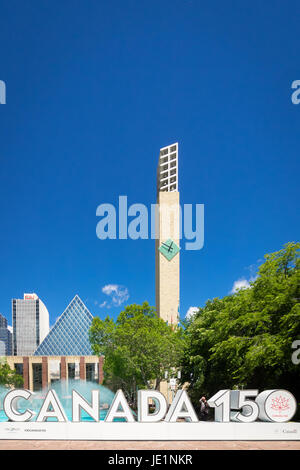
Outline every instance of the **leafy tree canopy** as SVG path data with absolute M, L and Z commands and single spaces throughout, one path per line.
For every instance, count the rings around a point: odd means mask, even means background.
M 0 364 L 0 386 L 13 387 L 17 388 L 18 387 L 22 387 L 23 385 L 23 377 L 20 375 L 16 373 L 16 371 L 11 369 L 7 363 L 4 363 Z
M 257 388 L 261 390 L 280 387 L 291 391 L 300 402 L 300 365 L 293 364 L 291 358 L 293 351 L 291 346 L 294 340 L 300 339 L 300 274 L 299 243 L 290 242 L 279 251 L 265 256 L 265 262 L 260 266 L 257 277 L 251 284 L 250 288 L 241 289 L 232 295 L 207 301 L 204 307 L 200 308 L 186 329 L 186 345 L 182 362 L 183 367 L 182 380 L 190 383 L 189 391 L 196 404 L 203 393 L 210 396 L 223 388 Z
M 165 370 L 172 376 L 183 351 L 184 339 L 183 330 L 179 327 L 174 329 L 157 316 L 155 309 L 146 302 L 141 305 L 129 305 L 119 315 L 116 321 L 108 316 L 103 321 L 98 317 L 94 318 L 90 331 L 90 340 L 93 352 L 98 355 L 105 355 L 104 369 L 105 383 L 113 389 L 122 388 L 129 398 L 134 402 L 137 388 L 149 388 L 150 382 L 158 388 L 160 381 L 164 378 Z

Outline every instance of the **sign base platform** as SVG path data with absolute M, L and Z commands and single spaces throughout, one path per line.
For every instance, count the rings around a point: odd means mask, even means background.
M 69 422 L 64 423 L 52 422 L 39 423 L 35 422 L 1 422 L 0 427 L 0 440 L 96 440 L 103 441 L 207 441 L 277 441 L 293 441 L 300 440 L 300 423 L 293 422 L 283 423 L 260 422 L 248 423 L 240 423 L 232 422 L 228 423 L 208 422 L 191 423 L 185 422 L 134 423 L 118 422 L 109 423 L 101 422 L 81 422 L 77 423 Z

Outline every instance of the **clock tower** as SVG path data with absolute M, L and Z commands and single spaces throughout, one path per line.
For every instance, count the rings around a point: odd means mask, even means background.
M 179 318 L 179 290 L 180 226 L 180 208 L 178 186 L 178 143 L 160 149 L 157 173 L 157 203 L 156 226 L 155 255 L 156 291 L 156 309 L 160 318 L 173 325 L 177 325 Z

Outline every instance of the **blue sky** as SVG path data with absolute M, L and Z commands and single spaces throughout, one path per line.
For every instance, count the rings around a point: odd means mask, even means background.
M 154 240 L 99 240 L 96 236 L 96 207 L 103 202 L 117 205 L 119 195 L 128 195 L 128 204 L 141 203 L 148 205 L 155 202 L 157 161 L 160 147 L 179 141 L 179 186 L 181 203 L 205 203 L 205 246 L 199 251 L 181 251 L 181 316 L 185 315 L 190 306 L 202 306 L 207 299 L 228 294 L 236 280 L 252 278 L 265 253 L 279 250 L 286 242 L 299 240 L 299 168 L 300 105 L 291 104 L 291 83 L 300 77 L 299 1 L 261 1 L 127 0 L 11 1 L 0 0 L 0 80 L 5 81 L 7 90 L 6 105 L 0 105 L 0 200 L 1 220 L 0 243 L 0 312 L 11 321 L 11 298 L 21 298 L 24 292 L 36 292 L 48 307 L 51 325 L 77 292 L 95 316 L 116 315 L 126 303 L 155 302 Z M 112 299 L 112 286 L 123 286 L 119 305 L 119 296 Z M 111 307 L 101 306 L 109 299 Z

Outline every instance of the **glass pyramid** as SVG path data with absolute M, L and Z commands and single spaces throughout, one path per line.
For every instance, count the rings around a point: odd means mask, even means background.
M 38 356 L 50 356 L 55 355 L 59 356 L 76 355 L 84 356 L 93 354 L 90 345 L 88 332 L 93 319 L 92 315 L 81 300 L 77 294 L 73 299 L 62 314 L 57 320 L 45 338 L 38 347 L 33 355 Z

